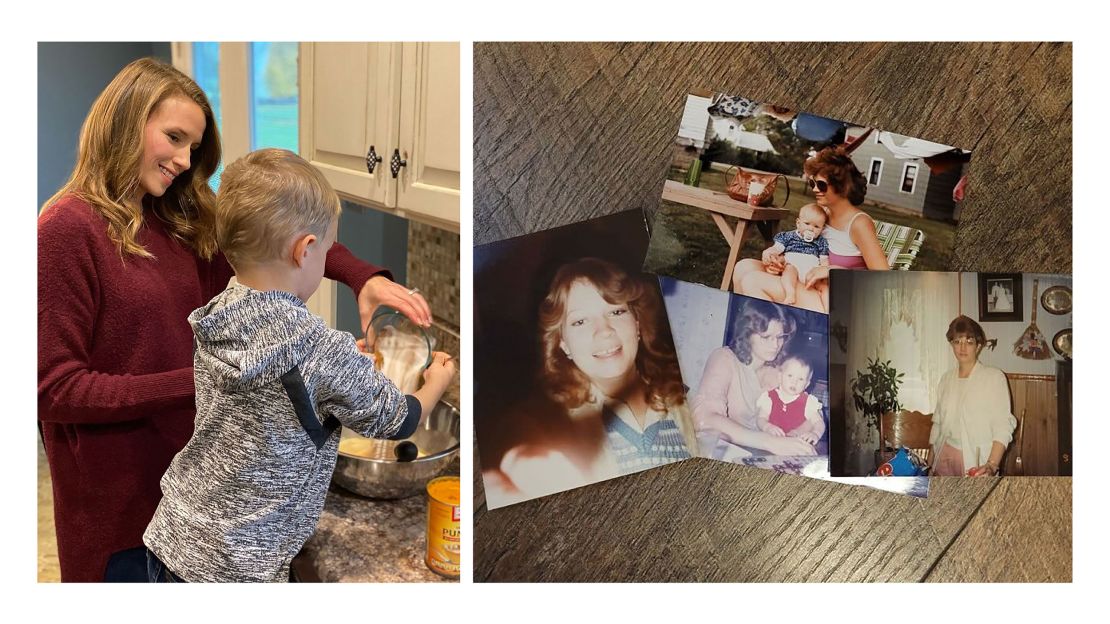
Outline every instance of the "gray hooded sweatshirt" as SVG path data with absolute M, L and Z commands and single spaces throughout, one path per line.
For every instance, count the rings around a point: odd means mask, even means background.
M 197 412 L 193 437 L 172 461 L 161 481 L 163 497 L 144 534 L 144 543 L 174 573 L 190 582 L 287 581 L 290 562 L 315 530 L 335 465 L 341 424 L 367 437 L 401 439 L 413 434 L 420 418 L 420 404 L 373 367 L 372 359 L 359 353 L 350 334 L 330 329 L 292 294 L 275 291 L 262 292 L 236 283 L 188 316 L 195 336 L 194 366 Z

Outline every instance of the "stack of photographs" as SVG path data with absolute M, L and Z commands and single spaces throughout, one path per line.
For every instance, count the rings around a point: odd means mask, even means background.
M 732 95 L 698 91 L 687 96 L 659 206 L 649 216 L 634 210 L 475 248 L 476 429 L 487 503 L 491 509 L 695 457 L 927 497 L 930 475 L 1070 475 L 1070 403 L 1052 400 L 1071 375 L 1071 278 L 1060 275 L 947 273 L 972 154 L 961 149 Z

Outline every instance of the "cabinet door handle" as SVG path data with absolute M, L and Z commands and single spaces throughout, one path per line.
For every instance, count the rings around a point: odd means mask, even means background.
M 395 149 L 391 158 L 390 167 L 393 179 L 397 178 L 400 169 L 407 165 L 407 160 L 401 158 L 399 149 Z
M 369 173 L 372 174 L 378 163 L 382 162 L 382 157 L 375 152 L 375 146 L 371 145 L 366 157 L 366 165 Z

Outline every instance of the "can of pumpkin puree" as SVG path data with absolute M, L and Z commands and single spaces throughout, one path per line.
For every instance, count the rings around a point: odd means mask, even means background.
M 429 482 L 426 489 L 428 494 L 426 552 L 425 562 L 429 569 L 438 574 L 450 578 L 460 578 L 460 537 L 459 518 L 460 484 L 459 477 L 440 477 Z

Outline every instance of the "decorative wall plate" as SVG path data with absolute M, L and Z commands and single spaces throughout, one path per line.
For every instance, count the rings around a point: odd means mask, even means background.
M 1052 340 L 1053 347 L 1057 353 L 1068 360 L 1072 360 L 1072 328 L 1067 328 L 1056 333 Z
M 1041 297 L 1041 303 L 1045 310 L 1050 313 L 1056 315 L 1060 315 L 1070 313 L 1072 309 L 1072 293 L 1070 288 L 1066 286 L 1058 285 L 1049 288 L 1044 291 Z

